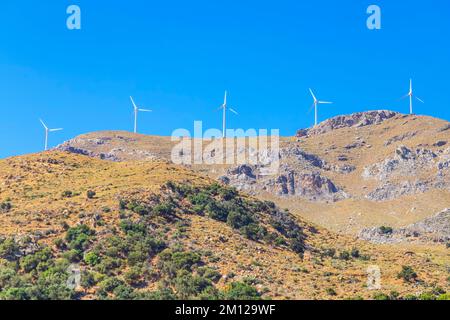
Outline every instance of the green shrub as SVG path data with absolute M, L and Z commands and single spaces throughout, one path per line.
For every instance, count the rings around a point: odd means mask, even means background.
M 9 261 L 13 261 L 17 260 L 20 255 L 20 250 L 19 246 L 15 241 L 15 240 L 11 238 L 7 238 L 9 239 L 3 240 L 0 239 L 0 257 Z
M 226 222 L 228 217 L 228 213 L 226 209 L 221 205 L 219 203 L 213 202 L 209 202 L 206 207 L 206 215 L 212 219 L 223 222 Z
M 340 252 L 339 257 L 339 259 L 344 260 L 350 260 L 351 255 L 350 254 L 349 252 L 344 250 L 345 251 Z
M 221 197 L 224 201 L 229 201 L 235 199 L 238 195 L 238 193 L 236 189 L 232 188 L 222 188 L 219 193 Z
M 218 282 L 222 277 L 222 275 L 218 271 L 208 267 L 201 267 L 203 268 L 198 268 L 197 272 L 199 276 L 201 276 L 213 282 Z
M 100 289 L 110 293 L 118 287 L 125 284 L 123 281 L 115 277 L 108 277 L 99 283 L 99 285 Z
M 391 234 L 393 233 L 393 228 L 391 227 L 381 226 L 379 229 L 381 234 L 386 234 L 384 235 Z
M 81 276 L 81 280 L 80 284 L 83 288 L 87 289 L 91 288 L 97 284 L 97 281 L 93 273 L 88 271 L 84 271 Z
M 20 259 L 20 267 L 25 271 L 23 272 L 29 273 L 36 270 L 39 271 L 44 271 L 53 265 L 51 260 L 53 256 L 50 248 L 47 247 L 31 255 L 27 255 Z
M 155 206 L 153 209 L 153 214 L 157 216 L 160 216 L 168 218 L 174 215 L 174 208 L 175 210 L 173 203 L 169 202 L 166 202 Z
M 279 236 L 275 238 L 274 244 L 277 246 L 286 246 L 287 244 L 286 240 L 283 238 Z
M 153 301 L 158 300 L 156 301 L 163 300 L 173 300 L 177 299 L 172 289 L 167 287 L 162 287 L 155 291 L 151 292 L 144 292 L 138 293 L 135 299 L 140 300 L 151 300 Z
M 255 223 L 249 223 L 251 224 L 245 226 L 240 229 L 241 233 L 248 239 L 255 241 L 262 240 L 260 239 L 264 238 L 267 233 L 267 231 L 264 227 L 259 225 Z
M 71 191 L 67 190 L 63 192 L 62 193 L 62 198 L 70 198 L 74 196 L 74 193 Z
M 119 199 L 119 209 L 122 210 L 126 210 L 127 208 L 127 204 L 128 204 L 126 200 L 121 199 L 120 201 Z
M 89 199 L 93 199 L 96 195 L 96 192 L 92 190 L 88 190 L 86 196 L 87 194 L 87 198 Z
M 204 292 L 208 288 L 212 287 L 211 281 L 199 276 L 194 276 L 189 272 L 184 270 L 179 272 L 174 280 L 174 284 L 177 295 L 180 299 L 191 299 L 196 297 Z
M 93 252 L 86 253 L 84 257 L 84 262 L 89 265 L 92 266 L 98 265 L 101 261 L 101 258 L 97 253 L 92 251 Z
M 400 295 L 399 293 L 395 291 L 391 291 L 389 295 L 389 300 L 399 300 Z
M 145 235 L 147 231 L 147 226 L 146 228 L 145 224 L 139 223 L 135 223 L 129 220 L 124 220 L 120 222 L 120 226 L 121 230 L 127 234 L 138 234 Z
M 57 247 L 56 248 L 60 250 L 64 250 L 68 247 L 67 246 L 64 240 L 60 238 L 53 240 L 53 244 Z
M 328 288 L 327 287 L 326 292 L 329 296 L 335 296 L 337 295 L 336 291 L 332 288 Z
M 141 216 L 145 216 L 149 214 L 149 210 L 144 206 L 142 205 L 138 205 L 134 207 L 132 211 L 140 215 Z
M 387 294 L 381 293 L 376 293 L 373 295 L 373 299 L 376 300 L 390 300 L 390 298 Z
M 418 298 L 419 300 L 428 301 L 435 300 L 437 299 L 435 295 L 434 294 L 430 292 L 428 292 L 420 294 Z
M 250 223 L 254 223 L 254 221 L 251 216 L 245 213 L 237 212 L 238 211 L 233 211 L 228 214 L 227 220 L 227 224 L 233 228 L 235 229 L 239 229 L 250 224 Z
M 225 291 L 224 294 L 224 298 L 227 300 L 260 300 L 261 298 L 260 294 L 258 292 L 255 288 L 250 285 L 246 284 L 242 282 L 232 282 Z
M 192 205 L 198 208 L 198 211 L 204 211 L 206 207 L 212 200 L 209 195 L 203 192 L 198 192 L 200 193 L 193 194 L 188 196 L 188 200 L 190 201 Z
M 353 258 L 360 258 L 360 253 L 358 249 L 357 248 L 353 248 L 351 251 L 351 253 L 350 253 Z
M 122 264 L 121 260 L 116 258 L 106 257 L 104 257 L 98 265 L 96 265 L 95 269 L 99 272 L 106 275 L 112 275 L 116 269 L 118 269 Z
M 450 301 L 450 293 L 447 293 L 439 295 L 439 298 L 438 296 L 437 300 L 441 300 Z
M 12 204 L 9 202 L 3 202 L 1 203 L 0 204 L 0 211 L 1 213 L 5 213 L 9 212 L 12 208 Z
M 159 254 L 159 263 L 158 265 L 162 272 L 170 278 L 174 278 L 179 270 L 183 270 L 191 272 L 192 271 L 192 267 L 200 263 L 201 257 L 198 253 L 194 252 L 185 252 L 181 251 L 175 252 L 167 249 Z
M 113 291 L 113 293 L 115 297 L 116 300 L 131 300 L 135 299 L 135 296 L 134 289 L 130 286 L 126 284 L 124 284 L 117 286 Z
M 137 267 L 133 267 L 124 274 L 124 278 L 127 283 L 128 284 L 135 287 L 141 285 L 142 281 L 142 271 L 141 269 Z
M 305 247 L 304 243 L 301 239 L 295 238 L 296 239 L 292 239 L 291 242 L 290 246 L 291 250 L 295 252 L 295 253 L 302 254 L 304 253 Z
M 325 248 L 327 249 L 323 249 L 322 254 L 322 256 L 327 257 L 333 258 L 335 257 L 336 251 L 334 248 Z
M 406 282 L 416 281 L 418 277 L 417 273 L 414 271 L 412 267 L 408 266 L 402 266 L 402 270 L 398 273 L 397 277 L 400 279 L 402 279 Z
M 75 263 L 80 262 L 82 259 L 82 253 L 77 250 L 73 249 L 71 249 L 63 254 L 63 257 L 69 261 Z
M 77 240 L 80 236 L 84 235 L 90 237 L 94 235 L 95 235 L 95 231 L 90 229 L 88 226 L 84 225 L 80 225 L 69 229 L 66 234 L 66 239 L 69 243 L 70 242 Z
M 30 292 L 32 293 L 30 298 L 33 300 L 70 300 L 74 298 L 75 292 L 67 286 L 68 275 L 66 271 L 68 265 L 64 262 L 58 263 L 53 267 L 39 274 L 39 276 Z

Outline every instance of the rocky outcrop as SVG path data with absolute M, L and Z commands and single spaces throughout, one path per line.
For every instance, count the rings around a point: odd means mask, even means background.
M 360 232 L 358 237 L 363 240 L 366 240 L 377 244 L 386 243 L 415 242 L 424 242 L 447 243 L 450 241 L 450 209 L 445 209 L 445 210 L 432 217 L 426 219 L 406 227 L 397 229 L 393 229 L 379 228 L 371 228 L 365 229 Z
M 424 193 L 430 189 L 430 182 L 418 181 L 414 183 L 408 181 L 403 181 L 405 182 L 395 184 L 389 182 L 371 192 L 366 196 L 369 200 L 376 201 L 386 201 L 395 199 L 405 195 L 415 194 L 420 193 Z
M 374 201 L 386 201 L 398 198 L 402 196 L 423 193 L 431 189 L 450 189 L 450 180 L 449 176 L 450 172 L 450 149 L 437 151 L 436 153 L 428 149 L 420 148 L 413 151 L 405 146 L 399 146 L 395 151 L 394 156 L 383 161 L 364 168 L 362 175 L 364 179 L 377 179 L 382 183 L 365 197 Z M 428 178 L 423 178 L 423 173 L 428 173 Z M 422 175 L 422 179 L 417 177 Z
M 103 152 L 99 151 L 98 147 L 101 147 L 111 142 L 111 138 L 107 137 L 91 139 L 78 137 L 74 139 L 67 141 L 53 149 L 55 150 L 73 153 L 115 162 L 123 161 L 124 158 L 132 157 L 137 159 L 146 160 L 152 160 L 158 158 L 150 152 L 140 149 L 126 148 L 125 146 L 105 148 L 107 151 Z M 125 143 L 134 141 L 133 139 L 116 135 L 115 139 Z
M 334 184 L 331 180 L 316 173 L 296 173 L 292 171 L 284 175 L 280 175 L 274 182 L 272 181 L 267 184 L 268 188 L 276 192 L 280 196 L 299 196 L 315 201 L 336 201 L 344 199 L 348 196 Z
M 355 170 L 354 166 L 345 164 L 340 166 L 334 165 L 330 165 L 318 156 L 306 152 L 297 146 L 290 146 L 281 149 L 279 155 L 281 163 L 277 173 L 269 176 L 264 174 L 264 166 L 246 165 L 242 165 L 234 167 L 228 170 L 225 175 L 218 179 L 224 183 L 233 186 L 239 190 L 245 191 L 251 194 L 258 194 L 263 192 L 267 192 L 282 197 L 299 197 L 308 199 L 312 201 L 338 201 L 349 197 L 346 193 L 338 187 L 328 178 L 322 175 L 322 171 L 332 171 L 347 174 Z
M 298 131 L 297 134 L 298 137 L 303 137 L 307 135 L 309 136 L 323 134 L 335 130 L 343 128 L 360 127 L 372 125 L 375 125 L 399 115 L 400 114 L 392 111 L 384 110 L 379 110 L 377 111 L 373 111 L 356 113 L 349 115 L 344 115 L 335 117 L 325 121 L 321 123 L 315 127 L 310 129 L 303 129 Z
M 374 178 L 383 181 L 394 176 L 412 176 L 416 175 L 418 170 L 423 170 L 432 167 L 437 156 L 433 151 L 425 149 L 417 149 L 413 151 L 405 146 L 401 146 L 396 149 L 394 157 L 386 159 L 385 161 L 366 167 L 363 172 L 363 178 L 369 179 Z
M 386 146 L 388 146 L 396 142 L 402 142 L 402 141 L 410 139 L 416 136 L 418 132 L 416 131 L 412 131 L 414 132 L 409 132 L 399 135 L 393 137 L 387 140 L 384 144 Z
M 259 174 L 260 168 L 256 166 L 242 165 L 228 170 L 226 175 L 219 178 L 219 180 L 240 190 L 246 191 L 252 194 L 257 194 L 263 192 L 267 192 L 282 197 L 300 197 L 308 199 L 312 201 L 338 201 L 347 198 L 347 194 L 339 188 L 329 179 L 316 172 L 298 172 L 294 170 L 285 171 L 283 170 L 287 167 L 281 169 L 285 172 L 273 177 L 268 177 Z

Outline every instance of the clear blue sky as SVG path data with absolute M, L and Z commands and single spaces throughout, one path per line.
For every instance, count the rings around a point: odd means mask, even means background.
M 230 90 L 229 103 L 241 113 L 238 117 L 230 114 L 229 125 L 234 128 L 279 128 L 282 135 L 293 135 L 297 129 L 311 126 L 314 114 L 307 113 L 312 101 L 307 88 L 313 87 L 320 98 L 335 101 L 334 105 L 322 107 L 319 112 L 320 120 L 339 114 L 384 108 L 408 112 L 408 102 L 397 99 L 407 93 L 409 77 L 414 77 L 416 94 L 426 101 L 425 105 L 416 104 L 418 113 L 450 120 L 449 76 L 450 72 L 450 2 L 446 0 L 371 0 L 258 1 L 180 0 L 165 1 L 47 0 L 3 0 L 0 6 L 0 157 L 39 151 L 43 148 L 43 131 L 38 121 L 41 116 L 51 127 L 64 127 L 64 131 L 50 135 L 50 147 L 79 134 L 100 130 L 132 130 L 132 109 L 128 96 L 132 94 L 140 105 L 154 109 L 154 114 L 143 114 L 140 119 L 140 131 L 147 134 L 170 135 L 175 128 L 192 128 L 194 120 L 203 120 L 206 127 L 221 128 L 221 113 L 214 110 L 221 104 L 224 90 Z M 378 4 L 382 10 L 382 31 L 371 31 L 366 28 L 366 10 L 369 4 Z M 82 12 L 82 31 L 71 31 L 66 28 L 66 8 L 71 4 L 80 5 Z

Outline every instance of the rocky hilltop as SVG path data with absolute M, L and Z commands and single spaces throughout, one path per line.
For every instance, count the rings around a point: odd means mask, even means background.
M 302 137 L 310 135 L 318 135 L 326 133 L 335 130 L 343 128 L 357 128 L 366 126 L 375 125 L 379 124 L 387 120 L 400 115 L 399 113 L 391 111 L 385 110 L 379 110 L 377 111 L 361 112 L 348 115 L 343 115 L 331 118 L 321 123 L 317 126 L 313 128 L 309 129 L 302 129 L 297 132 L 297 137 Z

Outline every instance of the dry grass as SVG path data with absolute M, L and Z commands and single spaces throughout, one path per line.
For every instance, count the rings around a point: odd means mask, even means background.
M 365 287 L 367 277 L 366 270 L 369 265 L 379 265 L 382 271 L 383 292 L 395 290 L 402 294 L 426 291 L 435 285 L 448 289 L 448 251 L 442 246 L 425 247 L 399 246 L 376 246 L 357 241 L 350 237 L 337 234 L 317 226 L 318 233 L 308 233 L 308 245 L 317 250 L 324 248 L 334 248 L 339 252 L 357 247 L 361 253 L 371 256 L 369 260 L 357 259 L 345 260 L 326 258 L 321 259 L 318 251 L 307 252 L 303 260 L 288 249 L 270 247 L 266 244 L 250 241 L 226 225 L 204 217 L 188 215 L 183 217 L 191 222 L 185 237 L 179 240 L 185 247 L 210 252 L 210 264 L 217 267 L 223 275 L 235 273 L 235 278 L 253 277 L 259 280 L 258 288 L 266 292 L 266 296 L 278 299 L 339 299 L 357 296 L 371 298 L 373 293 Z M 18 235 L 53 230 L 42 241 L 47 242 L 62 235 L 64 231 L 60 225 L 64 222 L 73 225 L 84 222 L 95 213 L 108 206 L 112 212 L 102 214 L 108 229 L 118 224 L 118 202 L 117 195 L 126 192 L 157 193 L 166 181 L 185 182 L 200 185 L 211 183 L 210 179 L 190 170 L 163 162 L 130 162 L 114 163 L 71 154 L 56 152 L 47 152 L 22 157 L 12 158 L 0 161 L 0 202 L 10 200 L 13 206 L 10 212 L 0 214 L 0 235 Z M 424 284 L 409 284 L 396 278 L 402 265 L 411 265 L 416 271 Z M 89 189 L 96 192 L 95 199 L 87 199 L 86 193 Z M 69 198 L 62 197 L 63 191 L 71 191 L 74 195 Z M 334 289 L 338 295 L 330 296 L 327 292 L 328 287 Z M 97 227 L 97 231 L 100 235 L 103 227 Z M 220 285 L 225 284 L 223 279 Z

